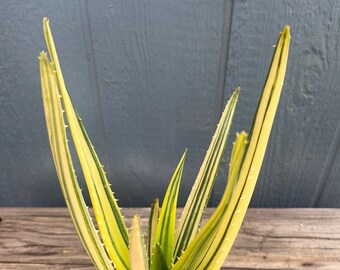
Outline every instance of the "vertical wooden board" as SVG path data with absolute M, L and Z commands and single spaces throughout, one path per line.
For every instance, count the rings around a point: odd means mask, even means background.
M 340 203 L 340 198 L 339 194 L 340 190 L 339 186 L 340 168 L 340 122 L 335 133 L 334 132 L 334 137 L 327 156 L 325 160 L 322 172 L 318 182 L 317 191 L 314 195 L 312 207 L 339 207 Z
M 83 39 L 82 26 L 78 1 L 3 1 L 0 7 L 0 82 L 1 86 L 0 95 L 0 172 L 0 206 L 60 206 L 64 205 L 52 158 L 47 135 L 42 103 L 39 70 L 38 55 L 40 51 L 47 50 L 44 39 L 42 27 L 42 18 L 45 16 L 49 17 L 66 82 L 77 107 L 90 131 L 96 130 L 95 120 L 92 113 L 93 108 L 91 91 L 89 87 L 87 63 Z
M 332 168 L 329 173 L 327 179 L 325 186 L 321 186 L 320 188 L 322 188 L 320 199 L 318 200 L 314 206 L 326 208 L 331 207 L 339 207 L 340 205 L 340 195 L 339 197 L 340 189 L 339 179 L 340 177 L 340 155 L 338 150 L 338 153 L 334 160 L 334 162 Z
M 110 162 L 109 178 L 112 179 L 112 186 L 122 205 L 131 206 L 149 205 L 156 196 L 163 197 L 167 185 L 179 159 L 186 147 L 189 149 L 183 177 L 179 202 L 182 206 L 202 161 L 215 127 L 215 106 L 221 102 L 216 100 L 218 81 L 221 42 L 223 29 L 224 1 L 220 0 L 211 2 L 193 0 L 181 1 L 156 1 L 152 0 L 134 1 L 107 1 L 88 1 L 89 18 L 93 36 L 94 55 L 96 60 L 107 142 L 107 151 Z
M 249 129 L 259 96 L 264 83 L 274 49 L 271 46 L 276 43 L 278 35 L 283 26 L 287 24 L 291 25 L 291 33 L 292 37 L 288 67 L 283 91 L 279 107 L 269 143 L 266 156 L 262 170 L 252 202 L 252 206 L 271 207 L 303 207 L 310 206 L 324 166 L 336 128 L 339 122 L 340 104 L 339 88 L 340 82 L 339 52 L 340 44 L 339 20 L 340 2 L 336 1 L 278 1 L 262 0 L 260 1 L 235 1 L 233 15 L 227 70 L 227 80 L 226 93 L 236 86 L 241 86 L 241 91 L 237 111 L 235 115 L 234 130 Z M 340 196 L 340 182 L 333 182 L 332 187 Z M 330 206 L 339 207 L 339 201 L 334 199 L 333 204 L 326 204 Z

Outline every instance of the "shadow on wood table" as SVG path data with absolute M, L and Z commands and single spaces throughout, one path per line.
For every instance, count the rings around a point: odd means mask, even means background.
M 340 209 L 249 209 L 240 233 L 227 260 L 224 264 L 222 269 L 317 269 L 340 270 Z M 55 270 L 59 269 L 86 270 L 94 269 L 77 235 L 68 212 L 66 208 L 0 208 L 0 270 L 39 269 L 50 269 Z M 144 231 L 147 227 L 149 209 L 143 208 L 129 208 L 123 210 L 129 225 L 134 214 L 140 215 Z M 212 214 L 213 209 L 207 209 L 206 217 Z

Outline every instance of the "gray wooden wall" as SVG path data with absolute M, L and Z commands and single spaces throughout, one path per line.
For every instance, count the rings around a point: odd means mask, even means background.
M 49 17 L 67 86 L 108 173 L 109 178 L 122 206 L 149 206 L 155 196 L 162 197 L 172 173 L 184 149 L 189 148 L 180 196 L 180 205 L 184 203 L 204 156 L 223 106 L 234 87 L 241 86 L 241 93 L 227 152 L 237 130 L 248 130 L 266 75 L 278 34 L 284 25 L 291 24 L 292 41 L 286 81 L 264 164 L 251 206 L 265 207 L 340 207 L 340 121 L 340 1 L 334 1 L 212 0 L 182 0 L 164 1 L 156 0 L 48 1 L 44 0 L 14 1 L 0 0 L 0 206 L 64 206 L 63 200 L 50 152 L 43 114 L 37 57 L 39 52 L 46 49 L 43 37 L 41 21 L 44 15 Z M 227 173 L 228 155 L 222 165 L 212 199 L 212 205 L 216 205 L 223 192 Z

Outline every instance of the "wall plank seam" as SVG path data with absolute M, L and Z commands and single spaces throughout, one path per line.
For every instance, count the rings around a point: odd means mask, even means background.
M 225 104 L 224 105 L 226 92 L 227 66 L 229 53 L 230 35 L 232 27 L 232 18 L 233 12 L 234 0 L 225 0 L 224 3 L 223 26 L 222 33 L 220 55 L 219 71 L 218 78 L 218 82 L 216 94 L 215 116 L 215 120 L 214 124 L 218 125 L 217 124 L 224 108 Z M 208 206 L 211 207 L 215 204 L 216 197 L 215 194 L 215 188 L 213 188 L 211 196 L 209 202 Z
M 82 27 L 85 47 L 87 58 L 87 62 L 90 82 L 95 110 L 95 116 L 97 128 L 98 145 L 95 147 L 102 152 L 101 162 L 105 165 L 105 171 L 109 174 L 110 172 L 107 149 L 105 146 L 107 145 L 105 131 L 105 126 L 101 101 L 101 94 L 98 75 L 95 53 L 93 42 L 93 38 L 91 25 L 91 21 L 88 4 L 88 0 L 84 1 L 80 0 L 79 2 L 81 15 Z
M 328 180 L 336 159 L 338 152 L 339 154 L 340 146 L 340 121 L 334 136 L 327 156 L 326 157 L 319 180 L 318 180 L 314 194 L 311 202 L 310 207 L 319 207 L 319 204 L 322 196 L 327 185 Z

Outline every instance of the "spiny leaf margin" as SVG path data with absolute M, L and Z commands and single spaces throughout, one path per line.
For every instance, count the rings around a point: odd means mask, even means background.
M 268 75 L 252 126 L 250 135 L 249 142 L 239 175 L 236 188 L 232 196 L 229 204 L 224 208 L 223 215 L 216 224 L 216 229 L 210 237 L 210 242 L 205 241 L 207 233 L 206 228 L 211 229 L 209 227 L 212 216 L 207 223 L 190 244 L 178 262 L 173 266 L 172 270 L 184 270 L 188 269 L 204 270 L 202 269 L 216 270 L 220 269 L 235 240 L 243 220 L 251 198 L 260 170 L 263 161 L 271 130 L 282 89 L 288 58 L 290 38 L 289 26 L 286 26 L 281 33 L 276 48 Z
M 46 42 L 56 75 L 57 81 L 69 126 L 74 143 L 85 178 L 94 210 L 98 226 L 107 251 L 117 270 L 129 270 L 129 249 L 128 251 L 129 239 L 128 233 L 116 200 L 111 190 L 104 171 L 96 153 L 90 141 L 80 118 L 75 110 L 65 85 L 58 58 L 49 24 L 48 18 L 43 18 L 43 28 Z
M 215 181 L 215 177 L 222 157 L 229 133 L 230 128 L 235 109 L 237 102 L 240 89 L 238 87 L 233 93 L 226 106 L 223 112 L 212 140 L 207 152 L 187 201 L 183 210 L 178 224 L 176 228 L 175 243 L 175 247 L 173 257 L 175 263 L 189 243 L 195 236 L 199 228 L 207 202 L 209 198 Z
M 185 160 L 186 156 L 187 150 L 185 150 L 173 174 L 172 178 L 168 187 L 163 201 L 155 234 L 154 242 L 159 245 L 164 255 L 165 260 L 169 268 L 171 266 L 173 258 L 174 239 L 176 220 L 176 213 L 178 194 L 181 179 Z
M 51 149 L 58 177 L 65 200 L 76 229 L 85 248 L 89 256 L 98 270 L 113 270 L 113 267 L 105 251 L 89 214 L 76 177 L 72 160 L 67 141 L 66 126 L 63 115 L 63 112 L 58 91 L 55 73 L 52 65 L 49 61 L 45 52 L 42 52 L 39 57 L 40 67 L 40 72 L 43 102 L 47 127 Z

